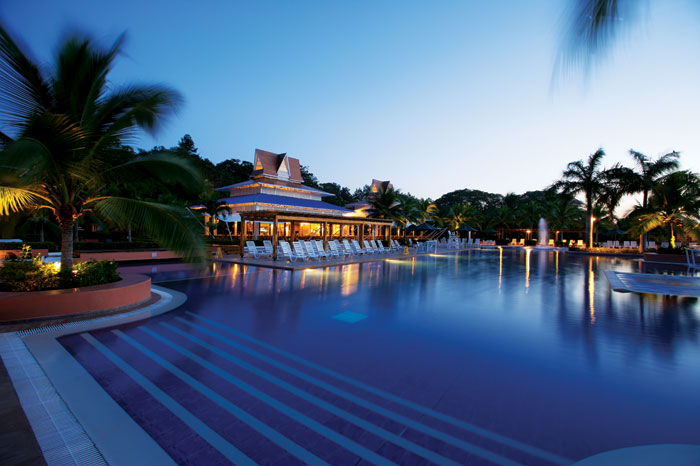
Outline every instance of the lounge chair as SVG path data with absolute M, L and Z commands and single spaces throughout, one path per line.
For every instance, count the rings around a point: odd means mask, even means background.
M 632 247 L 630 245 L 630 241 L 624 241 L 623 244 L 623 248 L 628 248 Z
M 371 240 L 370 243 L 373 248 L 379 253 L 384 253 L 388 252 L 384 247 L 381 241 L 382 240 Z
M 325 259 L 329 258 L 330 254 L 325 250 L 323 246 L 323 242 L 319 240 L 314 240 L 316 241 L 310 241 L 315 245 L 316 251 L 319 256 L 320 257 Z
M 474 241 L 474 246 L 475 248 L 479 248 L 481 246 L 480 241 L 479 237 L 478 239 L 477 237 Z
M 656 249 L 657 247 L 655 241 L 648 241 L 647 246 L 648 249 Z
M 328 244 L 328 252 L 329 256 L 332 256 L 340 258 L 345 254 L 340 250 L 338 243 L 335 241 L 329 241 Z
M 667 248 L 669 247 L 669 243 L 667 242 L 662 242 L 661 245 L 662 248 Z
M 392 251 L 388 248 L 385 248 L 381 240 L 376 240 L 376 244 L 374 240 L 372 241 L 373 245 L 377 248 L 380 253 L 385 253 L 385 254 L 390 252 Z
M 517 244 L 519 246 L 524 246 L 524 240 L 525 242 L 524 238 L 520 238 Z
M 264 246 L 256 246 L 254 241 L 250 241 L 246 241 L 246 246 L 244 252 L 251 254 L 257 259 L 260 256 L 264 256 L 268 254 Z
M 548 245 L 549 247 L 553 247 L 555 246 L 555 242 L 554 239 L 549 239 L 548 241 Z
M 631 241 L 630 244 L 630 248 L 636 249 L 637 247 L 638 249 L 638 245 L 636 241 Z
M 293 242 L 293 250 L 296 257 L 299 258 L 306 260 L 309 260 L 309 256 L 305 248 L 300 241 L 297 241 Z
M 363 243 L 365 250 L 372 254 L 375 254 L 380 252 L 372 246 L 368 240 L 363 240 Z
M 359 243 L 357 239 L 353 239 L 350 243 L 354 255 L 361 255 L 368 254 L 369 252 L 362 248 Z
M 306 252 L 309 259 L 311 259 L 320 260 L 321 258 L 318 254 L 316 250 L 315 245 L 312 241 L 302 241 L 304 240 L 300 241 L 299 242 Z
M 305 261 L 305 257 L 301 257 L 296 255 L 292 250 L 288 242 L 286 241 L 280 240 L 279 244 L 282 254 L 282 256 L 290 260 L 291 261 L 295 261 L 300 258 L 303 258 Z
M 576 245 L 578 247 L 585 247 L 583 240 L 577 240 Z
M 273 245 L 271 241 L 269 240 L 264 240 L 263 243 L 263 247 L 265 248 L 266 254 L 270 256 L 271 258 L 273 255 Z
M 342 243 L 346 255 L 356 255 L 355 249 L 354 249 L 349 241 L 350 240 L 344 239 Z

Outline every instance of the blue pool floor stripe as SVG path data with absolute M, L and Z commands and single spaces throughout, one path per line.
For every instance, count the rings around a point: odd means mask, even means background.
M 225 457 L 235 464 L 245 466 L 254 466 L 258 464 L 252 460 L 181 405 L 164 392 L 139 372 L 88 333 L 82 333 L 81 336 L 99 352 L 118 367 L 152 396 L 192 429 Z
M 362 446 L 314 420 L 250 385 L 220 369 L 218 375 L 239 388 L 269 405 L 301 424 L 370 462 L 380 466 L 394 466 L 395 464 L 382 456 Z M 231 408 L 240 409 L 224 398 L 166 360 L 119 330 L 112 331 L 162 366 L 193 387 L 211 398 L 226 409 Z M 312 464 L 328 464 L 314 456 L 315 461 L 303 460 Z M 145 332 L 151 332 L 144 328 L 140 327 Z M 297 450 L 302 447 L 292 447 Z M 297 454 L 290 450 L 296 457 Z M 278 432 L 273 431 L 282 437 Z
M 150 358 L 190 386 L 217 404 L 261 434 L 306 463 L 331 466 L 316 456 L 248 413 L 235 405 L 217 393 L 144 346 L 129 336 L 118 330 L 112 330 L 113 333 Z
M 160 323 L 165 327 L 216 354 L 246 369 L 252 373 L 335 415 L 346 420 L 383 439 L 414 453 L 437 464 L 459 466 L 458 463 L 373 424 L 300 389 L 248 363 L 232 356 L 221 349 L 207 343 L 202 340 L 166 323 Z M 194 360 L 205 367 L 218 373 L 222 369 L 190 352 L 166 338 L 149 330 L 142 328 L 146 332 L 182 354 Z M 486 450 L 477 447 L 471 452 L 498 464 L 514 466 L 518 464 Z
M 329 384 L 270 358 L 255 351 L 240 345 L 196 324 L 191 323 L 184 319 L 178 318 L 176 319 L 198 330 L 280 369 L 349 401 L 413 429 L 440 440 L 446 443 L 501 465 L 514 465 L 518 463 L 486 449 L 457 438 L 425 425 L 419 422 L 380 406 Z M 264 372 L 199 339 L 169 324 L 161 322 L 163 326 L 191 340 L 213 352 L 259 375 Z M 434 459 L 422 453 L 414 452 L 438 464 L 444 464 L 447 459 L 438 457 Z M 399 445 L 395 440 L 388 440 Z M 414 451 L 407 447 L 400 445 L 406 449 Z M 299 391 L 295 386 L 293 389 Z
M 388 400 L 468 431 L 546 460 L 555 464 L 564 465 L 571 464 L 575 461 L 567 458 L 490 431 L 480 427 L 399 397 L 383 390 L 376 388 L 314 363 L 233 329 L 211 319 L 199 315 L 189 311 L 184 311 L 187 315 L 204 321 L 217 328 L 254 343 L 268 350 L 342 381 Z

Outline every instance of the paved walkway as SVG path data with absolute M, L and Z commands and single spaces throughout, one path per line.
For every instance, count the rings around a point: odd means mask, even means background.
M 46 465 L 44 458 L 15 392 L 14 388 L 4 364 L 0 362 L 0 418 L 4 419 L 0 426 L 0 445 L 4 445 L 0 450 L 0 464 L 7 466 L 23 466 Z
M 613 289 L 618 292 L 652 293 L 657 294 L 692 297 L 700 297 L 700 277 L 679 276 L 642 273 L 628 273 L 606 270 L 604 272 Z
M 408 255 L 398 252 L 379 254 L 372 254 L 357 256 L 346 256 L 342 258 L 337 258 L 305 261 L 301 260 L 293 262 L 281 258 L 276 261 L 269 258 L 262 258 L 256 259 L 250 256 L 246 256 L 242 258 L 238 255 L 228 255 L 215 261 L 221 262 L 255 266 L 287 270 L 299 270 L 315 268 L 321 268 L 344 265 L 377 261 L 403 259 L 432 254 L 436 252 L 422 253 L 416 253 L 415 248 L 411 248 Z M 497 250 L 497 246 L 487 246 L 480 248 L 458 249 L 438 248 L 437 254 L 455 253 L 462 251 L 489 250 Z

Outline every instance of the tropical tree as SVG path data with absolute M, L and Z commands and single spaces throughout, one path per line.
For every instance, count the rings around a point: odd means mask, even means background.
M 217 219 L 222 215 L 232 215 L 232 210 L 221 197 L 222 193 L 210 189 L 200 200 L 199 203 L 202 207 L 202 209 L 198 209 L 205 217 L 209 217 L 209 220 L 204 224 L 208 230 L 210 237 L 214 238 L 214 233 L 219 223 Z M 224 221 L 229 238 L 232 239 L 232 235 L 228 223 Z
M 141 130 L 154 133 L 182 99 L 174 90 L 159 86 L 135 86 L 113 87 L 107 79 L 123 43 L 122 37 L 110 48 L 104 50 L 87 37 L 70 37 L 59 47 L 54 68 L 50 70 L 33 62 L 6 31 L 0 27 L 0 117 L 10 131 L 2 134 L 4 148 L 0 156 L 0 215 L 42 208 L 48 209 L 56 219 L 61 231 L 61 267 L 63 272 L 71 270 L 73 262 L 73 228 L 76 221 L 87 212 L 93 212 L 122 228 L 132 227 L 169 248 L 181 252 L 187 259 L 203 258 L 205 251 L 197 222 L 182 208 L 109 195 L 107 189 L 111 183 L 146 172 L 152 176 L 192 185 L 200 182 L 198 175 L 188 163 L 167 153 L 138 156 L 124 163 L 115 163 L 112 154 Z
M 438 212 L 438 208 L 436 204 L 429 198 L 425 199 L 420 199 L 417 204 L 417 221 L 422 223 L 427 222 Z
M 586 241 L 589 242 L 589 247 L 592 247 L 591 230 L 591 225 L 592 213 L 595 200 L 600 191 L 602 182 L 602 173 L 599 167 L 605 154 L 601 147 L 594 153 L 590 155 L 586 162 L 582 160 L 569 163 L 566 170 L 562 173 L 562 180 L 554 184 L 564 193 L 574 195 L 581 193 L 584 195 L 584 203 L 586 211 Z
M 395 209 L 393 220 L 396 225 L 404 230 L 404 238 L 406 233 L 406 227 L 409 223 L 417 221 L 420 214 L 420 202 L 411 196 L 402 195 L 399 198 L 397 209 Z
M 536 230 L 539 220 L 543 216 L 544 212 L 543 206 L 538 202 L 534 200 L 531 200 L 521 206 L 518 212 L 518 216 L 520 219 L 520 224 L 531 230 Z
M 700 178 L 694 173 L 687 171 L 677 171 L 664 176 L 651 190 L 647 206 L 639 205 L 630 213 L 633 231 L 643 234 L 657 228 L 668 228 L 672 245 L 675 245 L 675 233 L 680 232 L 700 241 Z
M 637 151 L 630 150 L 630 154 L 634 159 L 637 170 L 632 172 L 628 177 L 628 192 L 642 192 L 642 207 L 646 208 L 648 205 L 648 197 L 650 192 L 654 187 L 665 175 L 674 170 L 678 170 L 680 153 L 674 151 L 660 156 L 655 160 Z M 642 252 L 646 246 L 646 236 L 640 236 L 639 248 Z
M 557 238 L 560 241 L 564 241 L 564 230 L 579 222 L 582 216 L 582 213 L 577 202 L 572 195 L 562 194 L 551 201 L 547 208 L 547 220 L 551 228 L 561 232 L 561 236 Z
M 615 211 L 619 205 L 623 196 L 633 190 L 633 186 L 635 182 L 635 173 L 629 168 L 617 164 L 611 168 L 606 170 L 602 173 L 598 199 L 598 203 L 603 205 L 607 212 L 607 220 L 616 228 L 618 228 L 618 221 L 615 215 Z
M 392 187 L 388 186 L 380 189 L 367 198 L 370 206 L 370 216 L 376 218 L 393 219 L 400 216 L 399 203 L 397 193 Z

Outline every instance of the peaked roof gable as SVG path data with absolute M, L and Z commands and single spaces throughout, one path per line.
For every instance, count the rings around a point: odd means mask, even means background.
M 288 157 L 285 153 L 277 154 L 259 149 L 256 149 L 255 154 L 254 169 L 250 176 L 253 178 L 263 177 L 286 180 L 297 183 L 303 182 L 300 169 L 300 165 L 298 159 Z

